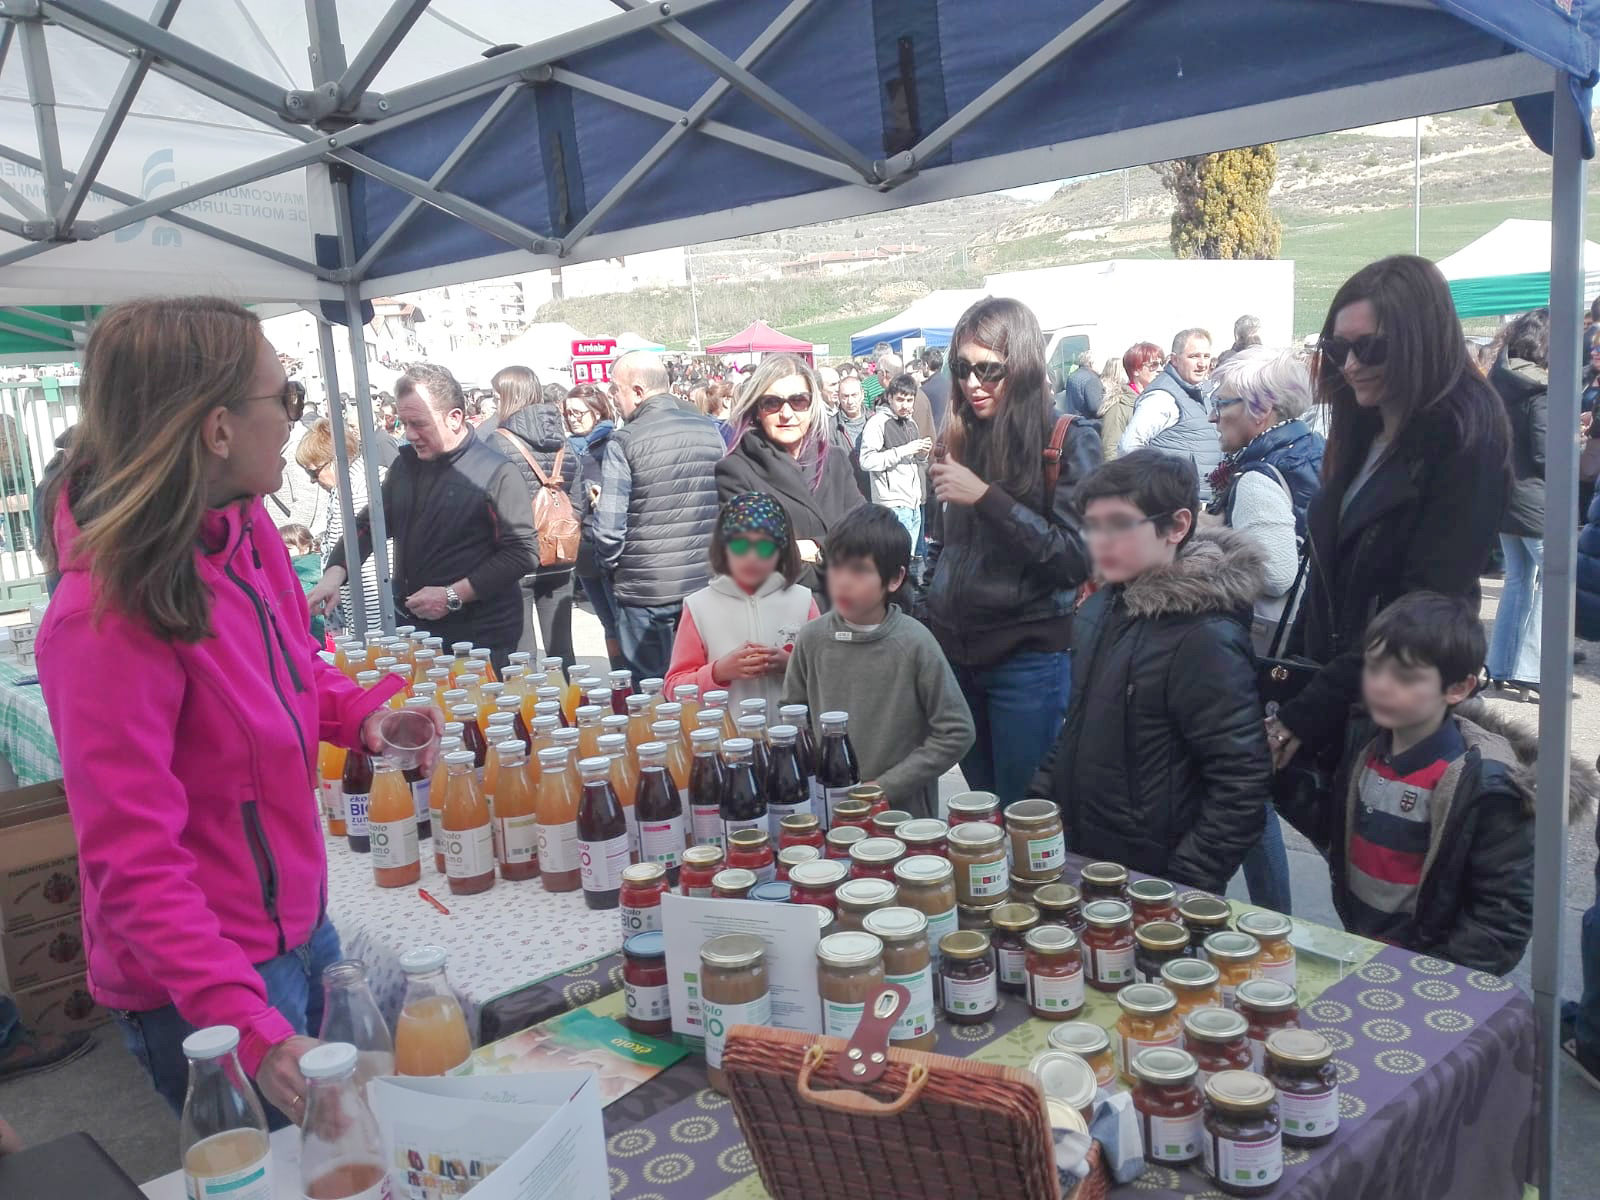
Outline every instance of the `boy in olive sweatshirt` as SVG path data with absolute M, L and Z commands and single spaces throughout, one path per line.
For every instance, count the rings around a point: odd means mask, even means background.
M 921 817 L 938 816 L 938 778 L 961 759 L 976 738 L 971 713 L 949 666 L 932 633 L 888 599 L 904 583 L 911 556 L 910 535 L 889 508 L 863 504 L 830 530 L 826 545 L 827 588 L 832 610 L 800 628 L 785 679 L 784 702 L 807 704 L 814 723 L 824 711 L 843 710 L 851 715 L 849 734 L 858 758 L 861 781 L 881 785 L 891 806 Z

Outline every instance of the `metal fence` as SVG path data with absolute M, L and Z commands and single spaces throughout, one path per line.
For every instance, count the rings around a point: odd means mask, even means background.
M 16 611 L 45 596 L 44 569 L 36 549 L 32 514 L 35 491 L 46 466 L 56 452 L 56 440 L 78 420 L 77 381 L 47 377 L 32 382 L 0 383 L 0 527 L 0 612 Z

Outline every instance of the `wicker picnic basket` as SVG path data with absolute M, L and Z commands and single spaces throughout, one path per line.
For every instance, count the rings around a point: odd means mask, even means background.
M 838 1076 L 849 1043 L 837 1038 L 740 1025 L 732 1030 L 722 1061 L 735 1111 L 767 1192 L 777 1200 L 849 1200 L 934 1200 L 994 1196 L 1014 1200 L 1061 1200 L 1052 1136 L 1039 1083 L 1029 1071 L 934 1054 L 888 1048 L 885 1072 L 870 1084 L 842 1083 Z M 1091 1156 L 1095 1169 L 1069 1200 L 1102 1200 L 1108 1182 L 1096 1147 Z

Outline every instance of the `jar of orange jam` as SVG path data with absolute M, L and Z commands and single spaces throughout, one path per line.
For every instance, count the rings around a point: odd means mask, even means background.
M 1279 913 L 1261 910 L 1247 912 L 1239 916 L 1235 923 L 1237 929 L 1256 938 L 1261 946 L 1261 956 L 1258 968 L 1260 976 L 1297 987 L 1296 952 L 1289 939 L 1292 928 L 1289 918 Z
M 1123 1080 L 1131 1084 L 1134 1080 L 1132 1064 L 1141 1051 L 1161 1047 L 1181 1047 L 1184 1028 L 1177 1014 L 1177 1001 L 1172 992 L 1161 984 L 1135 983 L 1121 988 L 1116 997 L 1121 1013 L 1116 1028 L 1120 1050 Z
M 1115 1088 L 1119 1082 L 1118 1067 L 1109 1032 L 1101 1026 L 1086 1020 L 1072 1020 L 1053 1026 L 1046 1037 L 1051 1048 L 1076 1053 L 1086 1061 L 1094 1071 L 1099 1086 L 1103 1088 Z
M 1260 943 L 1251 935 L 1234 931 L 1225 931 L 1209 935 L 1203 944 L 1203 950 L 1207 960 L 1217 967 L 1220 975 L 1223 1002 L 1228 1007 L 1234 1007 L 1236 990 L 1239 984 L 1256 977 L 1261 954 Z
M 1196 1009 L 1206 1007 L 1223 1007 L 1220 972 L 1216 966 L 1208 962 L 1190 958 L 1179 958 L 1164 964 L 1161 970 L 1161 981 L 1176 997 L 1179 1018 Z

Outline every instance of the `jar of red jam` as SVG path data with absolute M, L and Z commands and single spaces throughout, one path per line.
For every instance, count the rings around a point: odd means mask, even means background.
M 789 880 L 792 869 L 801 863 L 820 859 L 821 851 L 818 847 L 807 845 L 792 845 L 779 851 L 776 863 L 776 880 L 785 882 Z
M 1278 1089 L 1283 1141 L 1291 1146 L 1306 1147 L 1322 1145 L 1333 1137 L 1339 1126 L 1339 1090 L 1337 1070 L 1332 1063 L 1332 1047 L 1324 1036 L 1313 1031 L 1296 1029 L 1273 1032 L 1266 1042 L 1265 1077 Z
M 795 865 L 790 871 L 788 881 L 791 886 L 791 903 L 816 905 L 824 908 L 833 914 L 837 915 L 836 889 L 848 877 L 848 869 L 843 863 L 829 859 L 821 859 Z
M 671 1033 L 671 1017 L 668 996 L 668 978 L 665 960 L 664 934 L 658 930 L 635 934 L 625 939 L 623 946 L 624 959 L 623 974 L 626 1008 L 624 1023 L 634 1032 L 654 1036 L 665 1036 Z
M 689 847 L 682 852 L 680 870 L 680 886 L 684 895 L 694 897 L 711 897 L 713 878 L 724 866 L 724 852 L 720 846 L 706 844 Z
M 1194 892 L 1180 898 L 1178 907 L 1180 921 L 1190 931 L 1191 955 L 1201 956 L 1201 949 L 1206 938 L 1214 933 L 1226 930 L 1231 916 L 1231 909 L 1226 901 L 1203 893 Z
M 905 844 L 907 856 L 928 855 L 947 858 L 947 837 L 948 827 L 944 821 L 935 819 L 913 819 L 904 822 L 895 829 L 895 836 Z
M 992 792 L 972 791 L 952 795 L 947 804 L 949 824 L 951 828 L 970 822 L 982 822 L 1003 827 L 1003 820 L 998 796 Z
M 1177 889 L 1168 881 L 1148 878 L 1130 882 L 1127 887 L 1127 898 L 1132 907 L 1136 930 L 1143 925 L 1156 921 L 1178 922 Z
M 1086 983 L 1102 992 L 1115 992 L 1134 980 L 1135 948 L 1131 909 L 1126 903 L 1116 900 L 1098 900 L 1083 905 L 1083 911 L 1086 927 L 1081 937 L 1085 963 Z
M 912 814 L 903 810 L 887 809 L 872 815 L 870 823 L 871 832 L 874 837 L 896 837 L 898 828 L 913 819 Z
M 1235 991 L 1234 1004 L 1239 1014 L 1246 1018 L 1252 1058 L 1250 1069 L 1260 1072 L 1264 1067 L 1266 1041 L 1271 1034 L 1280 1030 L 1298 1027 L 1298 997 L 1295 988 L 1274 979 L 1254 978 L 1240 983 Z
M 757 881 L 753 872 L 743 868 L 727 868 L 717 873 L 712 880 L 712 897 L 723 899 L 748 899 L 751 891 L 756 885 Z
M 851 848 L 858 842 L 866 839 L 869 835 L 866 829 L 858 825 L 836 825 L 827 832 L 825 839 L 825 856 L 830 859 L 840 860 L 849 863 Z
M 829 830 L 847 827 L 862 829 L 864 836 L 871 836 L 871 806 L 865 802 L 846 798 L 835 803 Z
M 1053 883 L 1040 886 L 1034 892 L 1032 902 L 1039 912 L 1041 925 L 1059 925 L 1070 929 L 1081 936 L 1085 926 L 1080 895 L 1076 886 L 1063 883 Z
M 1029 1008 L 1034 1016 L 1051 1021 L 1070 1021 L 1081 1015 L 1085 1004 L 1085 996 L 1081 949 L 1077 935 L 1065 927 L 1039 925 L 1025 935 L 1027 993 Z
M 1202 1152 L 1202 1094 L 1197 1082 L 1198 1065 L 1192 1055 L 1181 1049 L 1162 1047 L 1142 1051 L 1135 1057 L 1133 1099 L 1144 1143 L 1144 1158 L 1148 1163 L 1175 1167 L 1199 1160 Z
M 894 882 L 894 867 L 907 853 L 903 843 L 892 837 L 869 837 L 854 843 L 850 849 L 850 874 L 853 879 L 873 878 Z
M 619 897 L 623 936 L 626 940 L 632 934 L 661 929 L 661 897 L 671 890 L 664 865 L 659 863 L 638 863 L 624 868 L 621 874 L 621 885 Z
M 740 868 L 751 871 L 756 877 L 757 884 L 771 882 L 776 879 L 776 864 L 768 833 L 765 829 L 745 828 L 728 833 L 727 864 L 730 868 Z
M 988 936 L 976 931 L 958 931 L 944 935 L 940 943 L 940 996 L 945 1017 L 951 1023 L 961 1025 L 981 1024 L 989 1020 L 997 1006 L 996 970 Z
M 1127 901 L 1128 874 L 1126 868 L 1119 864 L 1107 862 L 1092 862 L 1085 865 L 1080 872 L 1080 890 L 1085 904 L 1099 900 Z
M 814 813 L 795 813 L 781 818 L 778 846 L 779 853 L 792 846 L 807 846 L 817 848 L 820 852 L 825 845 L 825 834 L 821 826 L 819 818 Z
M 871 828 L 869 819 L 889 809 L 890 805 L 883 788 L 878 784 L 864 783 L 850 787 L 847 792 L 847 801 L 866 803 L 868 823 L 866 827 Z
M 1038 912 L 1027 904 L 1007 903 L 997 908 L 990 917 L 993 930 L 992 943 L 996 956 L 998 973 L 997 984 L 1002 991 L 1022 995 L 1027 992 L 1026 949 L 1025 936 L 1038 922 Z
M 1252 1068 L 1252 1051 L 1247 1035 L 1247 1023 L 1239 1013 L 1228 1009 L 1206 1007 L 1190 1011 L 1183 1017 L 1184 1049 L 1194 1056 L 1199 1068 L 1199 1081 L 1202 1088 L 1212 1074 L 1225 1070 L 1248 1070 Z

